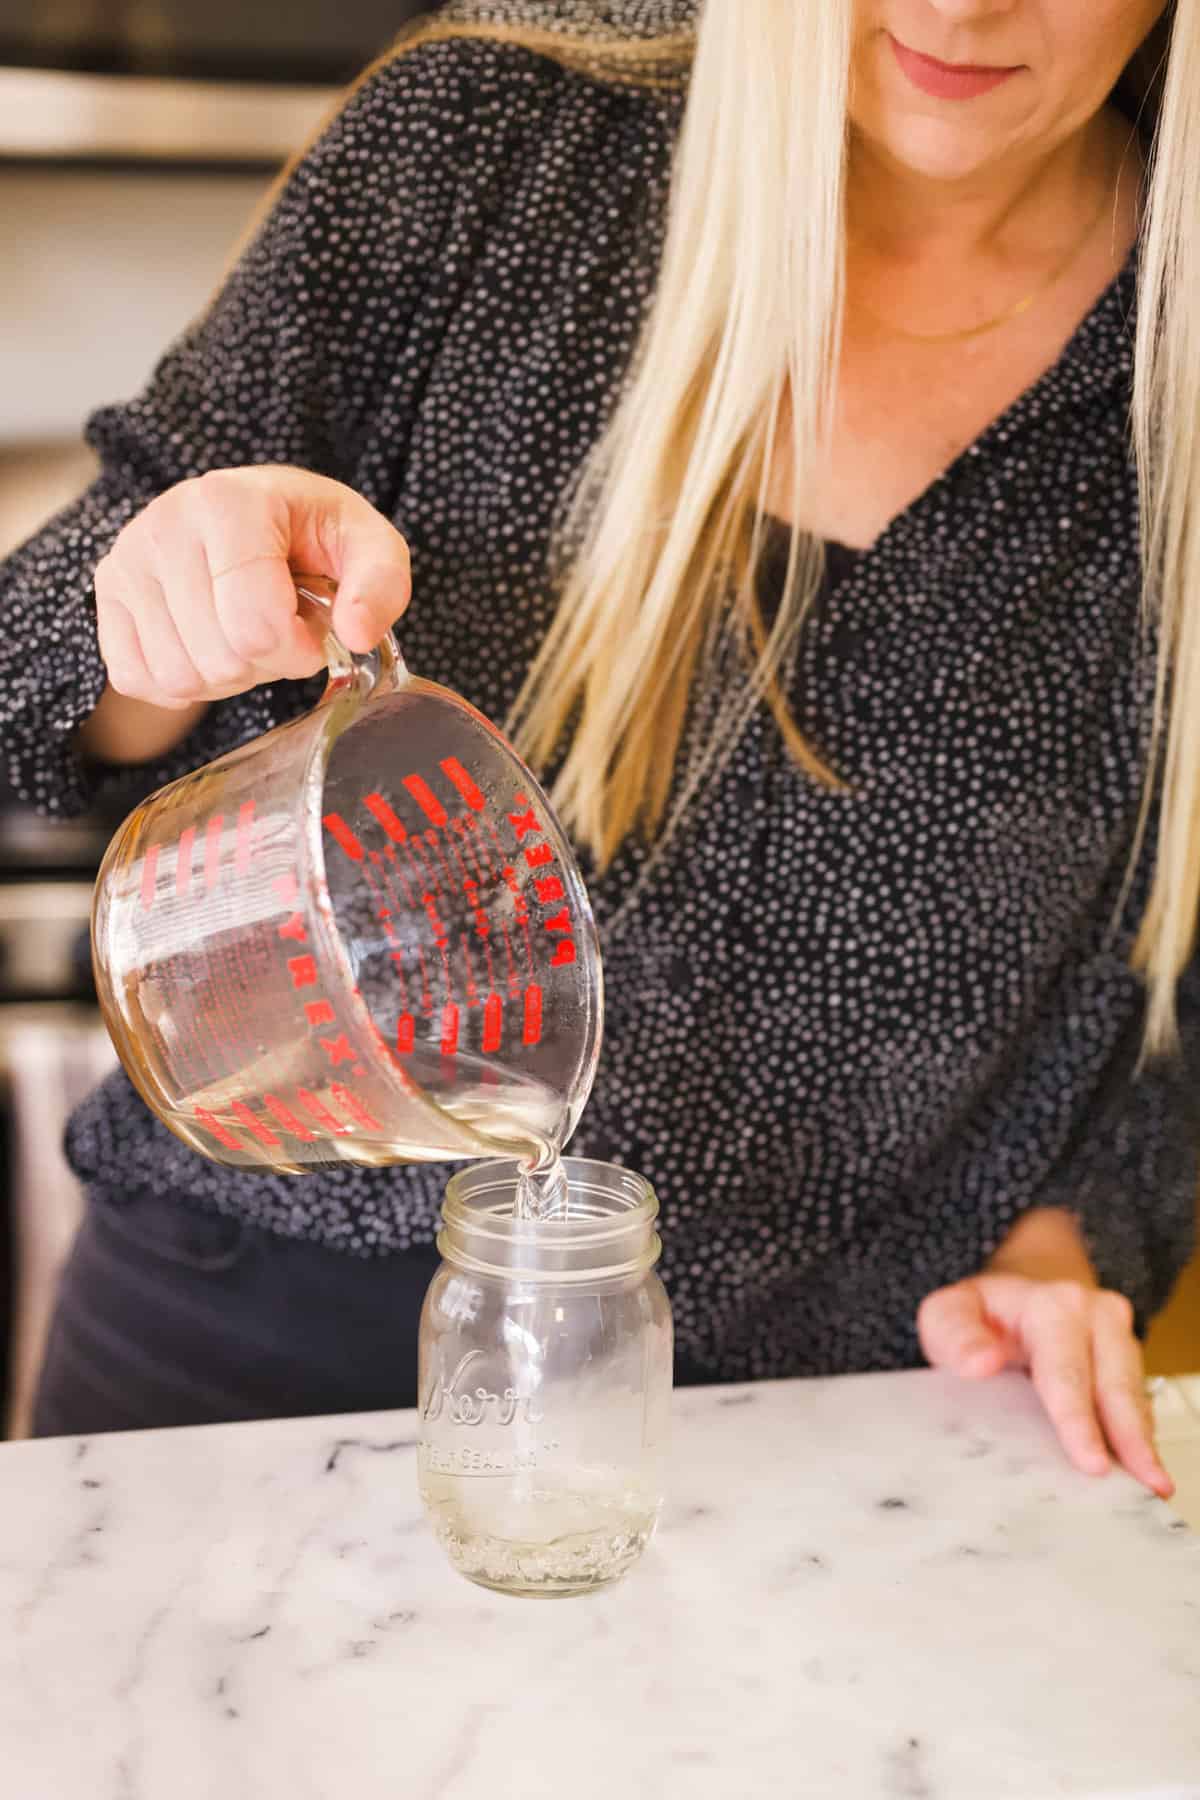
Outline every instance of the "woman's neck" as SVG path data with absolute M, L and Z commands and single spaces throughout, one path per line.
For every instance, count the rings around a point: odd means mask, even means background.
M 1110 193 L 1126 188 L 1134 205 L 1141 160 L 1126 121 L 1106 108 L 1082 129 L 1060 143 L 953 180 L 935 179 L 904 167 L 866 139 L 852 142 L 848 188 L 848 236 L 851 254 L 900 268 L 917 264 L 960 267 L 981 261 L 1036 268 L 1046 257 L 1053 257 Z M 1136 179 L 1118 182 L 1123 163 Z

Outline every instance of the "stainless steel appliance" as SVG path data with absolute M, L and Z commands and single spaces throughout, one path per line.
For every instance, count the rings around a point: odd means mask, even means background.
M 262 166 L 279 162 L 306 135 L 334 95 L 416 15 L 435 10 L 439 0 L 294 0 L 282 7 L 267 0 L 4 0 L 0 6 L 0 158 L 56 158 Z

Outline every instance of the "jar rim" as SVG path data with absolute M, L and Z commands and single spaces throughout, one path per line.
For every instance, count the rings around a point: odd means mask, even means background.
M 653 1188 L 647 1179 L 621 1165 L 590 1159 L 567 1157 L 561 1159 L 573 1203 L 582 1199 L 587 1207 L 573 1216 L 543 1220 L 519 1219 L 512 1213 L 520 1161 L 512 1157 L 475 1163 L 457 1172 L 448 1185 L 443 1202 L 439 1246 L 448 1260 L 483 1271 L 490 1268 L 515 1276 L 525 1253 L 582 1261 L 575 1269 L 559 1265 L 554 1272 L 563 1279 L 629 1274 L 656 1261 L 660 1246 L 653 1228 L 660 1208 Z M 524 1271 L 532 1280 L 549 1271 L 529 1267 Z

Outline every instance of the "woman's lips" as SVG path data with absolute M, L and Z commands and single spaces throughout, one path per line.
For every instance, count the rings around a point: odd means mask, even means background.
M 891 45 L 900 68 L 912 84 L 924 93 L 941 99 L 964 100 L 980 96 L 996 87 L 1018 72 L 1020 65 L 1009 67 L 994 67 L 944 63 L 909 48 L 891 36 Z

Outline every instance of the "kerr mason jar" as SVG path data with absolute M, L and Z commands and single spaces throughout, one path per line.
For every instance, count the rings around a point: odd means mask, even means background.
M 514 1216 L 519 1167 L 514 1160 L 473 1165 L 450 1181 L 438 1244 L 444 1259 L 425 1300 L 420 1339 L 421 1434 L 419 1463 L 422 1498 L 443 1547 L 459 1572 L 481 1585 L 512 1594 L 565 1596 L 602 1587 L 626 1573 L 648 1544 L 660 1513 L 672 1377 L 673 1335 L 668 1300 L 654 1267 L 660 1252 L 655 1194 L 646 1180 L 618 1166 L 565 1158 L 569 1200 L 565 1215 L 535 1221 Z

